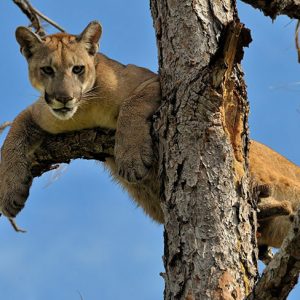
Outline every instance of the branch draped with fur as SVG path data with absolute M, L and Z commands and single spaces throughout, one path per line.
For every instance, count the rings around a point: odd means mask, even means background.
M 93 129 L 89 129 L 55 135 L 48 134 L 40 146 L 35 152 L 33 156 L 31 172 L 34 177 L 40 176 L 44 173 L 48 171 L 56 168 L 59 163 L 70 163 L 71 160 L 79 158 L 96 160 L 101 161 L 105 161 L 105 158 L 113 156 L 114 150 L 114 137 L 115 131 L 106 129 L 95 128 Z

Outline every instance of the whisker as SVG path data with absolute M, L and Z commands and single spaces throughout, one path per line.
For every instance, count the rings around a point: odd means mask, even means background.
M 85 95 L 81 96 L 82 101 L 83 100 L 92 99 L 97 99 L 101 98 L 97 95 Z
M 98 92 L 96 91 L 87 91 L 82 94 L 98 94 Z
M 95 97 L 100 95 L 94 94 L 83 94 L 85 95 L 80 96 L 85 98 L 90 97 Z
M 95 86 L 90 89 L 84 92 L 85 93 L 89 93 L 96 90 L 99 86 Z
M 96 97 L 94 98 L 81 98 L 81 102 L 82 104 L 85 103 L 91 103 L 91 101 L 98 100 L 100 99 Z
M 80 96 L 94 96 L 98 94 L 99 93 L 84 93 Z

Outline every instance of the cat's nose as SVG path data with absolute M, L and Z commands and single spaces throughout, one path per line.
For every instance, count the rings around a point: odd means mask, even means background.
M 67 96 L 59 95 L 55 97 L 56 100 L 64 104 L 66 104 L 70 101 L 74 99 L 73 98 L 72 96 Z

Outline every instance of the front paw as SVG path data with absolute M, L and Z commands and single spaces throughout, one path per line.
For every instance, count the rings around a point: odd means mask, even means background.
M 149 137 L 149 140 L 145 141 L 139 145 L 130 146 L 130 145 L 123 146 L 121 145 L 115 145 L 115 158 L 118 170 L 118 175 L 125 179 L 129 182 L 138 182 L 144 179 L 147 175 L 152 165 L 153 161 L 153 148 L 151 139 Z
M 290 216 L 290 219 L 292 222 L 293 218 L 293 208 L 290 202 L 290 201 L 285 200 L 281 201 L 276 200 L 271 197 L 267 197 L 269 198 L 261 198 L 260 201 L 257 206 L 258 209 L 257 214 L 258 221 L 262 221 L 268 219 L 274 218 L 280 216 Z
M 9 173 L 6 172 L 6 174 L 0 178 L 0 210 L 6 217 L 10 218 L 14 218 L 23 208 L 28 197 L 32 179 L 31 175 L 24 178 L 26 179 L 19 178 L 21 177 L 16 174 L 11 174 L 9 177 Z

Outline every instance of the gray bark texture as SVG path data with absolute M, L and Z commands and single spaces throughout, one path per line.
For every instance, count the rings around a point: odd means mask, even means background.
M 165 251 L 164 255 L 165 275 L 165 300 L 176 299 L 244 299 L 251 291 L 257 277 L 257 257 L 255 249 L 255 225 L 256 221 L 251 204 L 249 180 L 247 170 L 247 122 L 248 106 L 242 72 L 238 64 L 242 56 L 242 45 L 250 42 L 250 35 L 239 22 L 234 1 L 169 0 L 171 1 L 150 0 L 158 47 L 163 103 L 154 125 L 159 141 L 159 150 L 163 197 L 162 205 L 165 216 Z
M 40 146 L 35 152 L 32 158 L 32 166 L 31 171 L 33 177 L 37 177 L 48 171 L 56 168 L 61 163 L 70 163 L 71 160 L 80 158 L 85 159 L 91 159 L 101 161 L 105 161 L 105 157 L 110 157 L 114 155 L 114 147 L 115 139 L 114 137 L 115 131 L 106 129 L 96 128 L 94 129 L 88 129 L 75 132 L 70 132 L 57 135 L 52 135 L 50 134 L 46 135 Z

